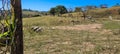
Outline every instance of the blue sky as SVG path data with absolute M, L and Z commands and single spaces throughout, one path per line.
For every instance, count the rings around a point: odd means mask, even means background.
M 51 7 L 55 7 L 57 5 L 63 5 L 67 7 L 68 8 L 73 8 L 77 6 L 83 6 L 90 5 L 94 5 L 99 6 L 101 4 L 107 4 L 109 7 L 115 5 L 116 3 L 120 3 L 120 0 L 22 0 L 22 8 L 25 9 L 23 8 L 30 9 L 28 8 L 35 10 L 44 11 L 48 11 Z
M 22 2 L 22 8 L 25 9 L 29 9 L 29 8 L 33 10 L 46 11 L 48 11 L 51 7 L 55 7 L 57 5 L 63 5 L 68 8 L 73 8 L 77 6 L 83 6 L 90 5 L 94 5 L 99 6 L 101 4 L 106 4 L 110 7 L 116 4 L 117 3 L 119 3 L 120 5 L 120 0 L 21 0 Z M 1 7 L 1 3 L 0 5 Z

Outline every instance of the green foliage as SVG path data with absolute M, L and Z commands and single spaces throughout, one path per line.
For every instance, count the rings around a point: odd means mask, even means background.
M 51 8 L 49 12 L 50 14 L 55 15 L 55 11 L 56 13 L 55 8 Z
M 1 38 L 5 36 L 9 35 L 9 31 L 7 32 L 2 33 L 4 34 L 0 34 L 0 38 Z
M 0 40 L 3 40 L 1 41 L 3 42 L 0 41 L 0 45 L 4 46 L 5 44 L 6 46 L 6 42 L 4 44 L 4 41 L 9 40 L 9 43 L 7 43 L 8 44 L 13 44 L 12 40 L 13 41 L 14 34 L 16 29 L 15 30 L 16 26 L 15 28 L 16 25 L 14 20 L 16 20 L 12 18 L 13 20 L 7 19 L 5 20 L 5 24 L 3 25 L 7 26 L 4 28 L 7 29 L 7 30 L 0 34 Z
M 59 14 L 63 14 L 68 12 L 65 6 L 59 5 L 55 7 L 56 13 Z
M 59 15 L 60 14 L 64 14 L 68 12 L 65 6 L 59 5 L 53 8 L 51 8 L 49 12 L 51 12 L 49 13 L 53 15 L 57 14 Z
M 16 20 L 18 19 L 15 19 L 14 14 L 15 16 L 14 11 L 13 12 L 14 8 L 12 7 L 11 6 L 11 11 L 13 11 L 11 14 L 13 14 L 11 16 L 7 15 L 3 17 L 7 17 L 2 20 L 0 20 L 2 22 L 0 23 L 4 25 L 1 26 L 6 27 L 1 29 L 3 30 L 1 34 L 0 32 L 0 41 L 2 38 L 2 41 L 5 41 L 9 39 L 10 41 L 11 39 L 10 44 L 14 44 L 12 43 L 14 35 L 16 28 Z M 0 42 L 0 44 L 3 44 L 4 46 L 4 43 Z M 6 43 L 5 42 L 5 44 L 6 44 Z
M 76 7 L 74 12 L 81 12 L 83 10 L 79 7 Z

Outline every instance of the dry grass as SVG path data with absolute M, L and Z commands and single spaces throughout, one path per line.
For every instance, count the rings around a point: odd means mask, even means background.
M 120 24 L 118 22 L 110 21 L 102 21 L 102 22 L 98 20 L 95 20 L 98 22 L 93 22 L 95 23 L 99 23 L 103 24 L 103 28 L 99 29 L 99 31 L 102 31 L 100 32 L 92 32 L 89 30 L 86 31 L 82 30 L 68 30 L 54 29 L 51 27 L 58 26 L 73 26 L 73 24 L 69 21 L 73 20 L 77 20 L 76 19 L 70 18 L 64 18 L 48 16 L 43 17 L 32 18 L 26 19 L 28 18 L 23 19 L 24 25 L 24 50 L 25 54 L 120 54 L 120 36 L 119 31 L 115 30 L 118 29 L 120 29 L 118 26 L 120 26 Z M 31 31 L 31 26 L 36 26 L 34 25 L 43 27 L 43 31 L 41 32 L 36 33 L 36 32 Z M 84 21 L 80 20 L 81 22 L 75 25 L 87 24 L 89 24 L 93 23 L 88 20 Z M 115 25 L 111 26 L 113 27 L 115 28 L 110 29 L 112 28 L 106 25 L 111 25 L 108 23 L 114 23 Z M 106 27 L 111 33 L 106 32 L 102 33 L 101 32 L 103 32 Z M 59 22 L 59 20 L 63 20 L 63 22 Z M 118 34 L 113 34 L 116 33 Z M 107 26 L 104 26 L 105 25 Z

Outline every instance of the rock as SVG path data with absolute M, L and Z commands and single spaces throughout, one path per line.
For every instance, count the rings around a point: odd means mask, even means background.
M 36 32 L 41 32 L 42 31 L 42 27 L 36 26 L 32 26 L 31 30 L 32 30 Z
M 40 27 L 35 31 L 37 32 L 41 32 L 42 30 L 42 28 Z
M 109 19 L 112 20 L 112 16 L 109 16 Z
M 55 27 L 50 28 L 53 30 L 55 30 Z
M 32 26 L 31 30 L 32 29 L 34 31 L 35 31 L 40 27 L 36 26 Z

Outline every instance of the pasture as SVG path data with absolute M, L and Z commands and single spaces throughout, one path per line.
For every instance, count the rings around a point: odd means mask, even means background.
M 53 16 L 41 16 L 43 17 L 26 18 L 23 19 L 23 23 L 24 39 L 24 50 L 25 54 L 120 54 L 120 21 L 113 20 L 109 20 L 109 18 L 93 19 L 95 20 L 94 22 L 88 19 L 85 20 L 81 18 L 68 18 Z M 42 31 L 40 32 L 35 32 L 32 30 L 31 29 L 32 26 L 38 26 L 42 28 Z

